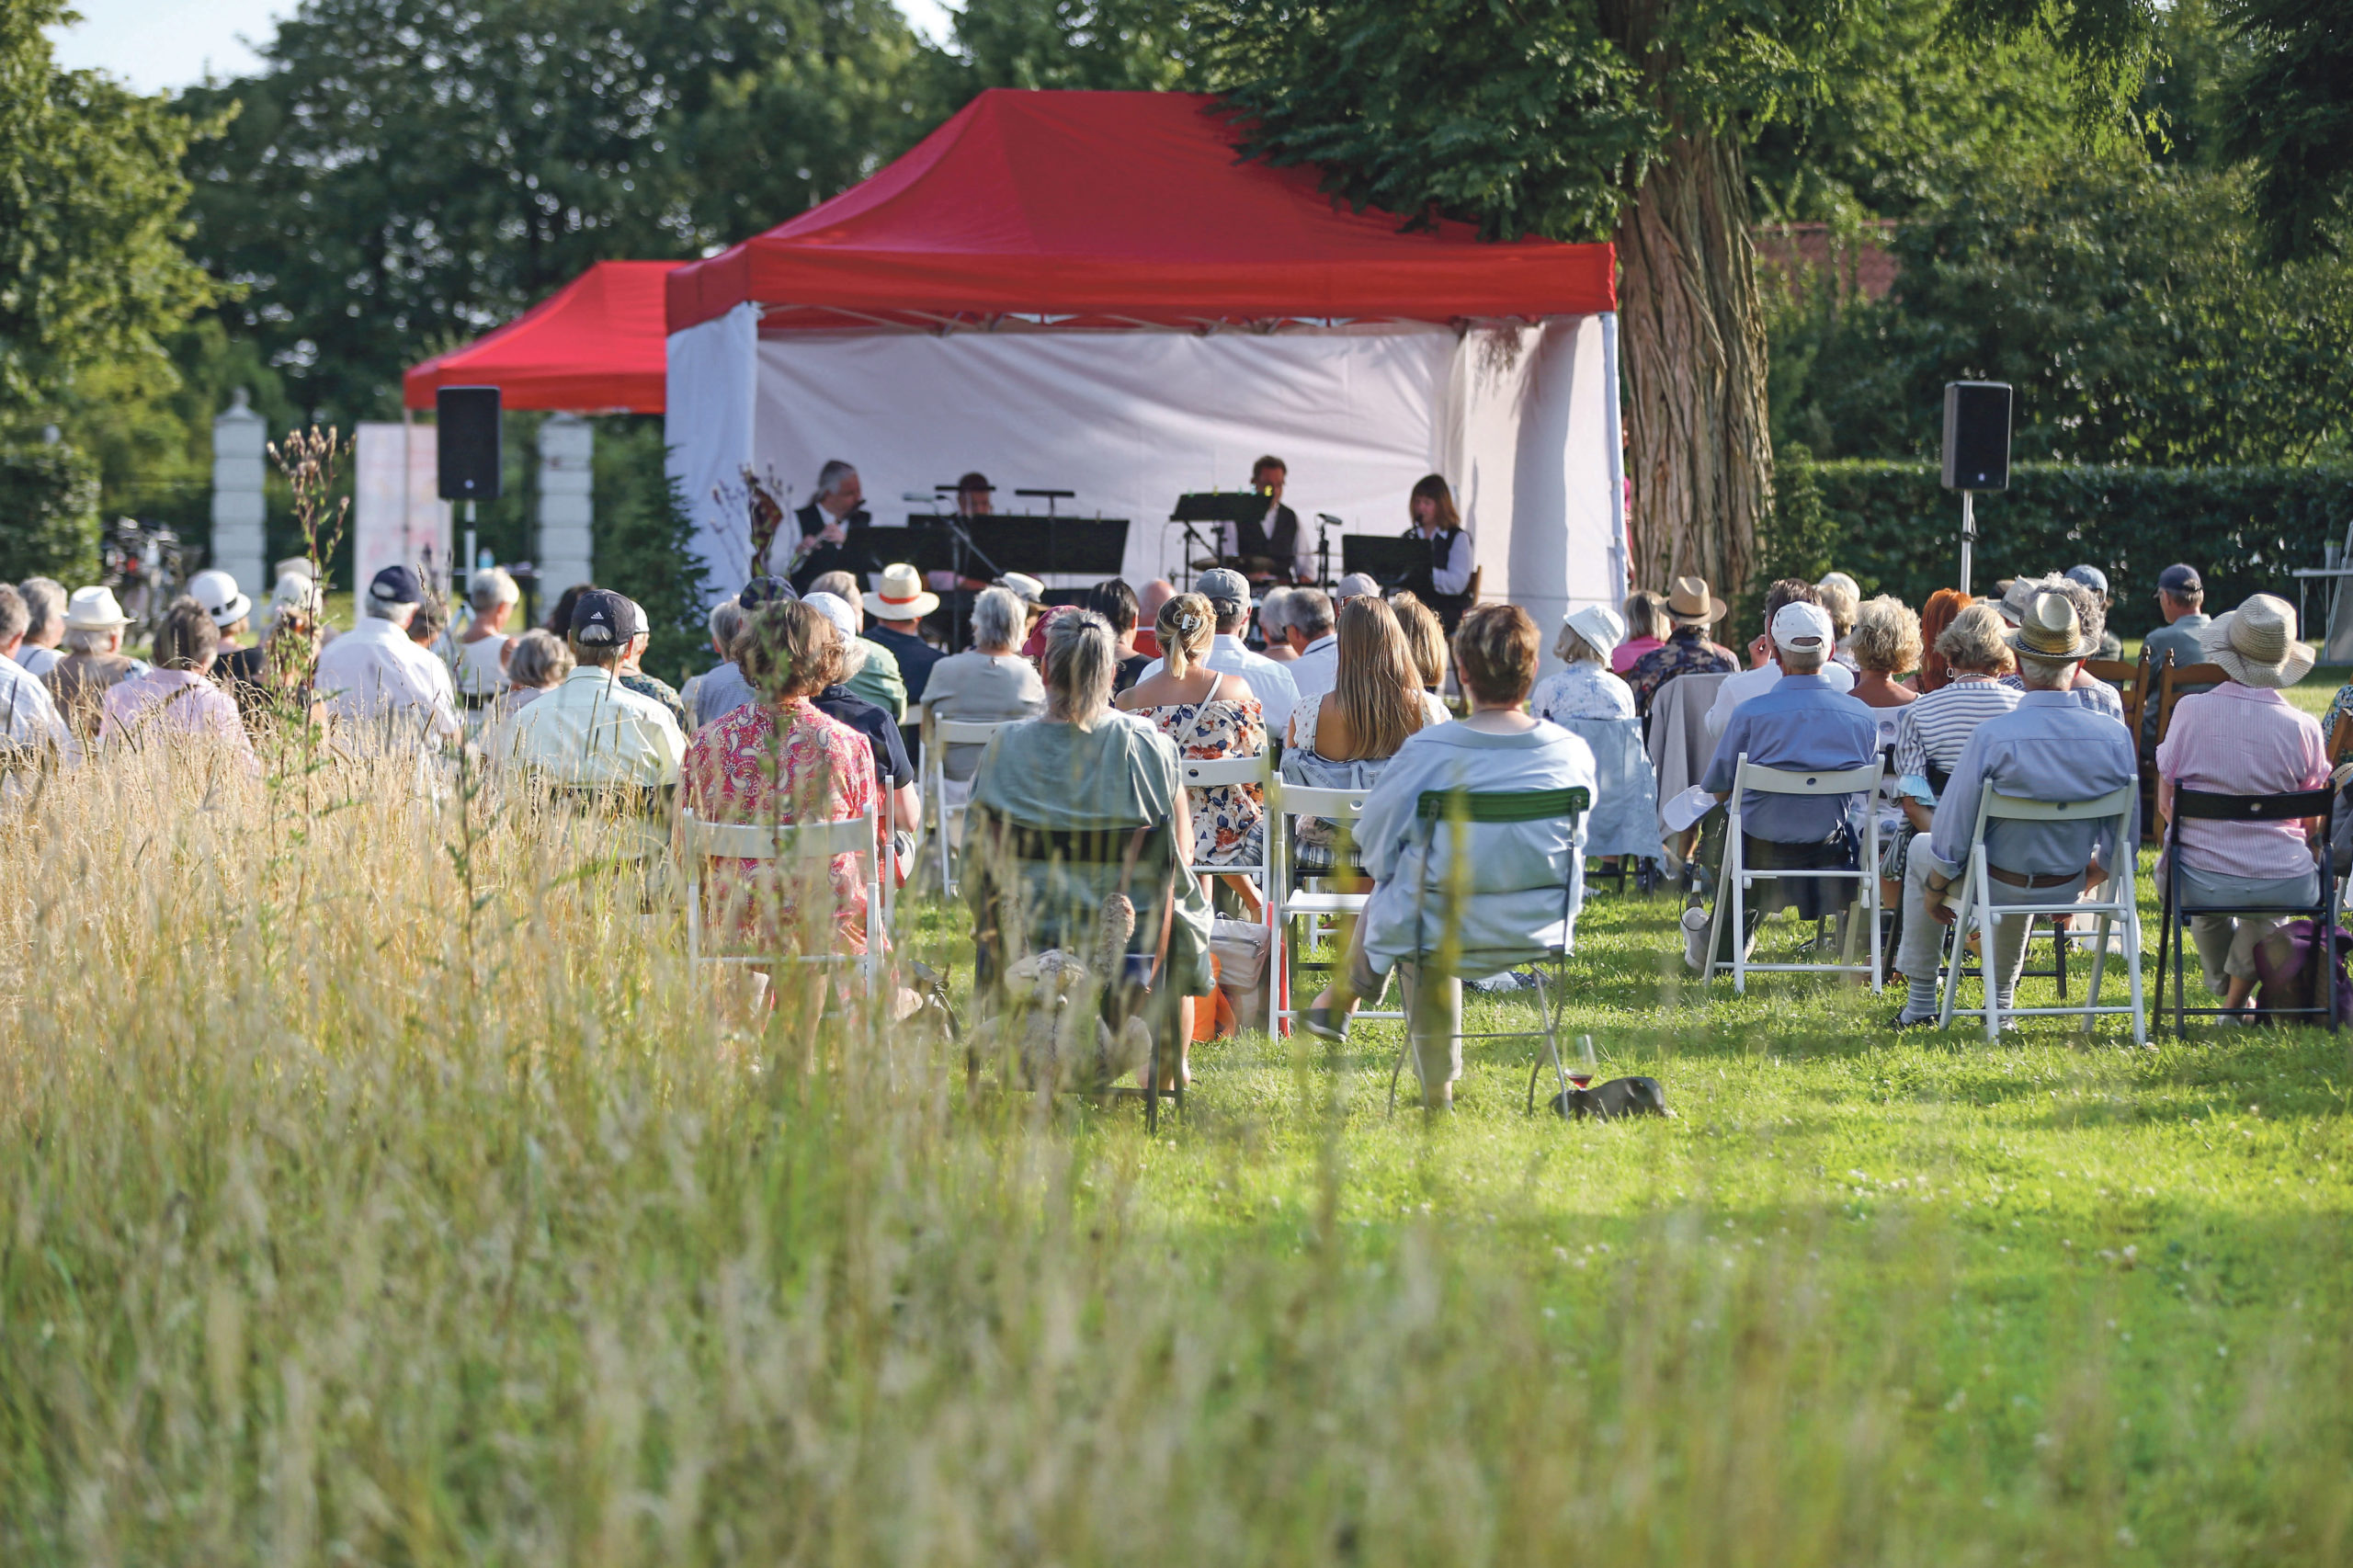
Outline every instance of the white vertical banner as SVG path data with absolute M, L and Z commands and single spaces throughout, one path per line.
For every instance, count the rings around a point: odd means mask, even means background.
M 438 498 L 438 443 L 434 426 L 362 422 L 355 431 L 353 537 L 356 590 L 362 590 L 380 570 L 396 563 L 405 564 L 447 593 L 452 559 L 450 506 Z

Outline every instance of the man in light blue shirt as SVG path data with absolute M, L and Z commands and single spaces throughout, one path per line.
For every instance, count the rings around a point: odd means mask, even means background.
M 1880 746 L 1877 718 L 1860 701 L 1833 687 L 1822 673 L 1835 646 L 1836 632 L 1828 614 L 1817 605 L 1792 601 L 1775 613 L 1769 631 L 1782 675 L 1770 690 L 1733 710 L 1700 785 L 1722 801 L 1729 798 L 1741 759 L 1777 769 L 1835 772 L 1870 766 Z M 1857 862 L 1862 794 L 1813 796 L 1770 794 L 1751 790 L 1741 801 L 1744 864 L 1753 869 L 1850 869 Z M 1799 877 L 1783 882 L 1760 882 L 1743 896 L 1748 939 L 1763 914 L 1788 904 L 1811 921 L 1851 902 L 1853 882 Z M 1711 824 L 1699 858 L 1702 865 L 1719 865 L 1728 824 Z M 1720 926 L 1718 956 L 1730 957 L 1729 926 Z
M 1914 837 L 1906 868 L 1904 933 L 1893 967 L 1908 981 L 1907 1001 L 1893 1021 L 1898 1028 L 1927 1023 L 1938 1015 L 1936 987 L 1944 928 L 1957 917 L 1947 894 L 1963 878 L 1984 790 L 2044 802 L 2094 800 L 2136 781 L 2135 745 L 2125 725 L 2086 707 L 2070 691 L 2078 661 L 2096 653 L 2066 597 L 2044 593 L 2034 601 L 2009 639 L 2027 688 L 2016 710 L 1982 722 L 1964 746 L 1935 812 L 1933 832 Z M 2076 902 L 2094 866 L 2111 875 L 2122 865 L 2129 847 L 2119 843 L 2111 822 L 2001 822 L 1987 825 L 1987 862 L 2001 902 L 2065 907 Z M 1996 920 L 1987 981 L 2001 1006 L 2008 1007 L 2022 967 L 2028 915 Z

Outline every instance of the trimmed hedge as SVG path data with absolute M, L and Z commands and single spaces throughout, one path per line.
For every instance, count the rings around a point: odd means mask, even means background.
M 43 574 L 73 587 L 97 581 L 100 562 L 99 476 L 96 463 L 67 443 L 0 449 L 0 581 L 17 583 Z
M 2322 565 L 2325 544 L 2342 541 L 2353 515 L 2353 466 L 2167 469 L 2050 464 L 2014 465 L 2009 491 L 1976 497 L 1979 540 L 1972 560 L 1972 586 L 1980 593 L 2019 573 L 2048 574 L 2087 562 L 2106 572 L 2114 601 L 2110 629 L 2130 639 L 2160 624 L 2154 601 L 2156 576 L 2167 564 L 2186 561 L 2202 574 L 2210 612 L 2234 607 L 2254 592 L 2271 592 L 2295 603 L 2294 568 Z M 1837 540 L 1836 564 L 1856 577 L 1867 594 L 1892 592 L 1916 607 L 1935 589 L 1954 585 L 1958 569 L 1960 497 L 1941 489 L 1934 464 L 1840 460 L 1813 463 L 1812 477 Z M 2308 600 L 2317 619 L 2325 597 L 2314 593 Z

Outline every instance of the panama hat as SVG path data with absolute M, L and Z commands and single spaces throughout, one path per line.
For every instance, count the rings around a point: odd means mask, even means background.
M 1725 601 L 1711 596 L 1708 583 L 1701 577 L 1686 575 L 1676 578 L 1665 599 L 1669 613 L 1677 619 L 1712 622 L 1722 618 L 1729 611 Z
M 2277 688 L 2296 685 L 2317 663 L 2314 649 L 2298 641 L 2295 608 L 2276 596 L 2258 593 L 2234 610 L 2216 619 L 2200 631 L 2200 646 L 2206 659 L 2222 668 L 2233 679 L 2249 687 Z
M 2097 644 L 2085 638 L 2072 601 L 2062 595 L 2046 591 L 2039 594 L 2024 608 L 2017 629 L 2004 639 L 2012 651 L 2025 656 L 2051 661 L 2073 661 L 2091 656 L 2097 652 Z
M 218 568 L 197 572 L 189 580 L 188 591 L 206 611 L 217 627 L 226 628 L 248 618 L 253 607 L 253 600 L 241 591 L 233 574 Z
M 1625 639 L 1625 622 L 1613 609 L 1602 605 L 1585 605 L 1572 611 L 1564 618 L 1564 624 L 1606 661 Z
M 941 604 L 938 596 L 926 588 L 917 567 L 907 563 L 892 563 L 881 569 L 880 587 L 863 595 L 865 612 L 882 621 L 915 621 L 932 613 Z
M 995 585 L 1012 592 L 1032 610 L 1041 610 L 1050 608 L 1044 598 L 1044 584 L 1035 577 L 1017 571 L 1002 574 Z
M 123 612 L 111 588 L 101 585 L 78 588 L 70 597 L 64 620 L 66 629 L 76 631 L 113 631 L 128 626 L 131 620 Z

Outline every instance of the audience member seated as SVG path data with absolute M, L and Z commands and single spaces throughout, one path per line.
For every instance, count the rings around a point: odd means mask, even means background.
M 1377 579 L 1368 573 L 1357 572 L 1344 574 L 1335 585 L 1332 593 L 1336 612 L 1352 599 L 1360 597 L 1380 597 L 1382 590 Z
M 1003 574 L 995 584 L 1013 595 L 1023 607 L 1024 616 L 1022 632 L 1016 642 L 1017 650 L 1034 665 L 1042 658 L 1044 624 L 1056 608 L 1046 601 L 1044 585 L 1037 577 L 1016 572 Z
M 864 638 L 888 651 L 896 664 L 909 704 L 924 702 L 930 670 L 946 654 L 921 639 L 921 621 L 939 608 L 940 599 L 924 586 L 920 572 L 911 564 L 897 563 L 884 566 L 878 588 L 864 595 L 864 609 L 870 622 Z
M 1154 578 L 1138 592 L 1138 631 L 1134 642 L 1135 651 L 1146 655 L 1147 659 L 1158 659 L 1161 655 L 1154 631 L 1160 608 L 1177 591 L 1166 578 Z
M 506 686 L 485 711 L 485 729 L 509 720 L 562 683 L 576 664 L 566 643 L 541 628 L 534 628 L 509 641 L 506 665 Z M 486 737 L 485 750 L 494 749 Z
M 849 820 L 871 813 L 881 819 L 875 760 L 865 736 L 818 709 L 813 700 L 840 671 L 840 640 L 832 622 L 809 604 L 770 595 L 751 609 L 736 646 L 742 668 L 760 697 L 721 716 L 687 745 L 678 771 L 684 804 L 706 822 L 778 826 Z M 860 855 L 847 853 L 831 858 L 822 893 L 810 871 L 789 861 L 715 860 L 706 896 L 713 924 L 755 949 L 807 950 L 815 923 L 827 920 L 832 951 L 866 953 L 872 927 Z M 548 706 L 545 700 L 526 710 L 524 719 Z
M 62 584 L 51 578 L 36 576 L 17 585 L 29 621 L 15 663 L 37 680 L 43 679 L 58 661 L 68 597 Z
M 1279 585 L 1267 588 L 1258 603 L 1257 624 L 1265 656 L 1275 662 L 1289 665 L 1296 661 L 1298 653 L 1289 641 L 1286 634 L 1288 625 L 1286 608 L 1291 588 Z
M 844 636 L 843 653 L 847 687 L 857 696 L 886 711 L 893 726 L 904 722 L 909 697 L 904 677 L 891 649 L 858 635 L 864 622 L 863 603 L 865 591 L 854 574 L 846 571 L 829 571 L 815 577 L 806 598 L 821 593 L 835 596 L 850 613 L 850 628 Z M 829 611 L 828 619 L 839 625 L 839 618 Z
M 1136 595 L 1123 580 L 1116 578 L 1098 583 L 1090 594 L 1089 608 L 1104 617 L 1114 631 L 1119 659 L 1114 692 L 1124 692 L 1135 685 L 1158 653 L 1148 654 L 1138 650 L 1140 606 Z
M 2203 662 L 2202 635 L 2211 619 L 2202 610 L 2204 594 L 2200 573 L 2188 563 L 2176 563 L 2165 568 L 2158 576 L 2156 601 L 2165 624 L 2144 637 L 2144 653 L 2157 668 L 2163 668 L 2168 654 L 2178 667 Z
M 1700 784 L 1720 801 L 1728 801 L 1743 755 L 1753 764 L 1783 770 L 1839 771 L 1869 766 L 1880 750 L 1876 716 L 1825 676 L 1836 643 L 1833 621 L 1820 606 L 1797 597 L 1778 609 L 1770 623 L 1771 652 L 1780 670 L 1768 692 L 1743 704 L 1733 713 Z M 1859 858 L 1863 795 L 1801 796 L 1750 791 L 1743 799 L 1743 865 L 1752 871 L 1853 869 Z M 1788 905 L 1808 922 L 1836 913 L 1854 898 L 1853 883 L 1816 878 L 1761 881 L 1744 893 L 1745 929 L 1735 934 L 1719 910 L 1717 956 L 1729 960 L 1733 940 L 1750 942 L 1764 914 Z M 1699 858 L 1711 874 L 1721 866 L 1729 818 L 1711 812 Z
M 1665 645 L 1662 634 L 1670 627 L 1664 597 L 1652 590 L 1639 589 L 1628 595 L 1620 609 L 1629 635 L 1610 654 L 1610 670 L 1622 678 L 1628 676 L 1641 658 Z
M 1281 635 L 1290 656 L 1289 667 L 1300 706 L 1314 703 L 1334 687 L 1337 657 L 1334 609 L 1330 597 L 1313 586 L 1284 589 Z
M 1635 705 L 1631 688 L 1607 666 L 1624 631 L 1620 617 L 1604 606 L 1583 606 L 1567 615 L 1553 649 L 1566 667 L 1537 684 L 1530 698 L 1531 710 L 1538 717 L 1556 723 L 1568 719 L 1635 718 Z
M 1595 760 L 1583 740 L 1523 711 L 1538 664 L 1539 632 L 1525 612 L 1508 603 L 1477 604 L 1466 613 L 1454 640 L 1455 665 L 1472 711 L 1461 722 L 1426 727 L 1407 737 L 1368 793 L 1356 829 L 1356 850 L 1374 886 L 1351 934 L 1342 969 L 1304 1016 L 1310 1033 L 1342 1040 L 1360 999 L 1378 996 L 1399 960 L 1440 944 L 1439 921 L 1451 921 L 1463 974 L 1488 974 L 1552 944 L 1573 947 L 1574 915 L 1581 898 L 1583 821 L 1555 817 L 1514 824 L 1475 823 L 1432 833 L 1418 816 L 1419 799 L 1427 791 L 1517 792 L 1596 787 Z M 1419 1063 L 1427 1105 L 1448 1108 L 1461 1066 L 1459 1032 L 1441 1043 L 1425 1035 L 1432 1052 Z M 1432 903 L 1421 895 L 1426 884 L 1451 893 Z M 1563 925 L 1563 888 L 1574 888 Z
M 1918 668 L 1924 654 L 1920 619 L 1896 597 L 1882 595 L 1860 606 L 1847 648 L 1857 672 L 1851 695 L 1879 715 L 1883 744 L 1893 744 L 1899 712 L 1917 699 L 1917 693 L 1899 684 L 1899 677 Z
M 887 810 L 881 831 L 892 835 L 894 863 L 903 881 L 913 852 L 915 831 L 922 817 L 917 776 L 906 754 L 900 728 L 886 710 L 858 695 L 849 683 L 838 678 L 821 688 L 811 700 L 818 710 L 856 730 L 868 740 L 875 760 L 878 780 Z M 842 672 L 848 672 L 857 656 L 870 646 L 858 637 L 858 612 L 844 599 L 830 592 L 813 591 L 803 601 L 823 614 L 836 631 Z
M 1242 678 L 1211 669 L 1203 663 L 1213 642 L 1213 613 L 1208 599 L 1197 594 L 1181 594 L 1164 605 L 1154 631 L 1165 656 L 1161 668 L 1117 698 L 1118 708 L 1149 720 L 1176 744 L 1180 761 L 1208 761 L 1262 756 L 1268 738 L 1258 702 Z M 1263 860 L 1264 790 L 1255 785 L 1221 785 L 1188 790 L 1196 864 L 1256 866 Z
M 188 582 L 187 596 L 195 599 L 211 618 L 219 634 L 219 645 L 212 674 L 216 681 L 223 682 L 248 668 L 258 653 L 257 647 L 244 645 L 244 639 L 250 633 L 253 599 L 240 589 L 233 574 L 215 568 L 196 572 Z
M 1044 707 L 1045 694 L 1037 668 L 1015 651 L 1027 628 L 1027 609 L 1019 597 L 1003 587 L 992 587 L 976 596 L 971 615 L 974 648 L 942 659 L 934 666 L 927 686 L 926 712 L 932 719 L 972 722 L 1001 722 L 1030 718 Z M 960 744 L 947 746 L 942 762 L 945 778 L 955 785 L 969 784 L 983 750 L 978 744 Z
M 1732 674 L 1738 666 L 1731 651 L 1709 640 L 1707 630 L 1728 612 L 1723 601 L 1711 596 L 1707 583 L 1697 576 L 1678 576 L 1665 602 L 1671 630 L 1665 643 L 1639 658 L 1625 676 L 1636 699 L 1638 713 L 1647 719 L 1661 686 L 1687 674 Z
M 745 622 L 745 612 L 736 598 L 722 598 L 706 614 L 710 646 L 722 662 L 689 677 L 680 690 L 680 699 L 688 715 L 687 731 L 690 735 L 734 707 L 754 699 L 732 652 Z
M 1966 608 L 1974 602 L 1971 596 L 1951 588 L 1939 588 L 1930 596 L 1920 615 L 1923 653 L 1920 667 L 1904 681 L 1904 687 L 1924 695 L 1938 689 L 1951 678 L 1939 649 L 1942 633 Z
M 1735 673 L 1720 684 L 1704 722 L 1710 737 L 1722 736 L 1733 712 L 1742 704 L 1773 690 L 1782 676 L 1782 668 L 1774 656 L 1774 645 L 1769 633 L 1762 633 L 1749 644 L 1750 668 Z M 1821 605 L 1821 589 L 1798 578 L 1778 580 L 1768 586 L 1764 603 L 1764 619 L 1768 629 L 1780 609 L 1790 603 Z M 1824 665 L 1820 675 L 1833 691 L 1851 691 L 1855 675 L 1847 665 L 1833 661 Z
M 0 704 L 5 704 L 6 719 L 0 726 L 0 745 L 7 755 L 0 760 L 0 772 L 12 772 L 20 767 L 34 767 L 74 754 L 76 744 L 47 687 L 15 662 L 22 647 L 30 615 L 18 589 L 0 583 Z
M 240 659 L 233 671 L 227 659 L 215 665 L 215 677 L 232 696 L 250 731 L 260 726 L 266 715 L 324 717 L 313 702 L 312 675 L 323 643 L 324 596 L 310 575 L 291 573 L 280 576 L 272 595 L 262 642 L 250 660 Z
M 2318 722 L 2288 701 L 2281 691 L 2305 677 L 2316 661 L 2313 649 L 2298 641 L 2294 608 L 2278 597 L 2258 595 L 2203 628 L 2200 661 L 2220 665 L 2230 678 L 2177 704 L 2165 742 L 2157 749 L 2157 805 L 2161 819 L 2170 821 L 2177 789 L 2244 795 L 2278 794 L 2319 788 L 2330 772 Z M 2200 915 L 2200 905 L 2313 905 L 2318 899 L 2318 871 L 2311 844 L 2319 822 L 2245 822 L 2186 819 L 2179 824 L 2183 902 L 2208 985 L 2232 1009 L 2245 1009 L 2256 981 L 2255 948 L 2283 921 L 2267 916 Z M 2162 896 L 2167 885 L 2167 868 L 2159 864 L 2156 883 Z
M 1241 677 L 1259 701 L 1264 722 L 1271 733 L 1284 733 L 1298 700 L 1298 690 L 1288 667 L 1247 649 L 1242 639 L 1251 615 L 1252 604 L 1248 582 L 1239 573 L 1221 568 L 1200 574 L 1195 591 L 1209 600 L 1216 617 L 1216 634 L 1204 664 L 1214 671 Z M 1159 660 L 1142 671 L 1139 684 L 1159 673 Z
M 683 735 L 691 730 L 691 722 L 680 693 L 665 682 L 643 670 L 642 662 L 650 638 L 633 648 L 620 671 L 619 681 L 625 689 L 655 701 L 668 712 Z M 638 620 L 651 626 L 642 606 L 637 606 Z
M 1165 969 L 1151 983 L 1167 1008 L 1163 1024 L 1180 1040 L 1190 1038 L 1190 998 L 1209 994 L 1211 910 L 1204 888 L 1184 867 L 1198 858 L 1190 812 L 1183 805 L 1177 746 L 1161 730 L 1109 712 L 1117 646 L 1108 622 L 1089 610 L 1057 619 L 1043 653 L 1045 714 L 1000 733 L 987 744 L 973 778 L 962 890 L 974 923 L 976 989 L 990 988 L 1021 949 L 1084 953 L 1094 947 L 1101 908 L 1123 880 L 1120 864 L 1011 857 L 1005 845 L 1010 829 L 1053 834 L 1106 833 L 1166 824 L 1173 840 L 1174 867 L 1131 881 L 1128 893 L 1137 916 L 1130 954 L 1155 951 L 1161 888 L 1174 884 L 1175 905 Z M 1187 1073 L 1181 1056 L 1163 1084 L 1170 1086 Z M 1019 922 L 1018 932 L 1004 931 L 1007 920 Z
M 1851 651 L 1851 635 L 1859 616 L 1860 601 L 1859 585 L 1853 577 L 1842 572 L 1831 572 L 1813 585 L 1819 597 L 1816 601 L 1830 616 L 1838 639 L 1832 664 L 1847 668 L 1850 674 L 1857 673 Z
M 506 631 L 520 602 L 520 586 L 510 574 L 495 566 L 475 571 L 467 581 L 467 599 L 473 615 L 459 641 L 456 678 L 460 700 L 469 710 L 480 710 L 506 687 L 506 653 L 512 640 Z
M 1969 733 L 1934 811 L 1932 831 L 1914 836 L 1904 873 L 1903 932 L 1893 968 L 1908 982 L 1906 1002 L 1892 1022 L 1900 1029 L 1936 1019 L 1943 929 L 1957 919 L 1951 889 L 1962 879 L 1984 790 L 2046 803 L 2094 800 L 2137 780 L 2136 749 L 2126 729 L 2082 704 L 2073 690 L 2077 663 L 2096 650 L 2068 597 L 2044 591 L 2027 605 L 2021 626 L 2006 637 L 2025 685 L 2012 712 L 1988 712 Z M 1997 821 L 1987 825 L 1987 866 L 2001 903 L 2043 905 L 2061 915 L 2122 862 L 2129 847 L 2113 842 L 2113 823 Z M 2028 915 L 1998 919 L 1985 966 L 1988 989 L 2001 1007 L 2011 1006 L 2024 959 Z M 1978 607 L 1972 607 L 1941 639 L 1957 667 L 1980 664 Z M 1937 720 L 1966 710 L 1962 699 L 1948 696 L 1976 684 L 1964 677 L 1906 711 Z
M 120 653 L 125 630 L 130 623 L 110 587 L 90 586 L 75 590 L 70 597 L 62 641 L 63 653 L 45 678 L 45 684 L 62 718 L 78 741 L 95 740 L 102 718 L 104 695 L 109 687 L 138 674 L 142 665 Z
M 1279 767 L 1285 780 L 1313 788 L 1360 790 L 1370 787 L 1408 737 L 1432 723 L 1450 722 L 1450 713 L 1433 716 L 1393 609 L 1375 593 L 1353 596 L 1340 606 L 1336 634 L 1338 652 L 1336 685 L 1315 702 L 1294 710 Z M 1293 869 L 1311 876 L 1329 873 L 1336 865 L 1337 829 L 1325 818 L 1299 821 L 1290 858 Z
M 2121 660 L 2122 646 L 2120 637 L 2111 630 L 2106 630 L 2106 617 L 2114 605 L 2106 573 L 2095 565 L 2079 564 L 2067 569 L 2063 574 L 2067 580 L 2080 585 L 2097 599 L 2101 614 L 2102 631 L 2098 639 L 2097 659 L 2113 662 Z
M 169 604 L 155 635 L 153 668 L 114 686 L 106 691 L 99 743 L 214 746 L 247 773 L 258 777 L 260 769 L 234 700 L 210 678 L 220 642 L 216 613 L 185 594 Z M 0 600 L 0 634 L 6 632 L 7 606 Z
M 1435 722 L 1451 719 L 1451 711 L 1446 708 L 1442 696 L 1447 676 L 1448 642 L 1439 616 L 1411 591 L 1400 591 L 1389 599 L 1424 690 L 1426 706 L 1432 710 Z
M 2013 628 L 2022 624 L 2023 610 L 2043 593 L 2055 593 L 2067 599 L 2074 609 L 2087 643 L 2095 652 L 2086 657 L 2095 657 L 2105 630 L 2105 611 L 2098 597 L 2086 587 L 2062 575 L 2040 579 L 2025 577 L 2013 580 L 2001 601 L 2001 614 Z M 2121 694 L 2112 686 L 2093 676 L 2078 662 L 2075 667 L 2071 692 L 2076 701 L 2122 724 L 2126 717 Z M 2021 673 L 2002 677 L 2016 689 L 2025 689 Z
M 359 618 L 355 628 L 327 643 L 318 657 L 314 687 L 339 731 L 347 737 L 362 737 L 382 743 L 438 744 L 460 733 L 446 665 L 409 639 L 406 630 L 427 597 L 423 584 L 407 566 L 395 564 L 380 570 L 359 598 Z
M 1978 603 L 1966 606 L 1939 637 L 1935 653 L 1949 675 L 1947 681 L 1903 710 L 1897 720 L 1893 767 L 1911 832 L 1924 835 L 1931 829 L 1937 801 L 1972 733 L 1986 720 L 2013 711 L 2022 694 L 1999 679 L 2015 667 L 2003 619 L 1990 604 Z
M 576 665 L 554 689 L 531 701 L 497 729 L 497 756 L 529 767 L 549 783 L 569 789 L 639 792 L 640 799 L 677 783 L 686 739 L 666 707 L 621 685 L 620 673 L 634 653 L 642 651 L 648 631 L 642 612 L 632 601 L 610 590 L 591 589 L 576 597 L 574 626 L 566 643 Z

